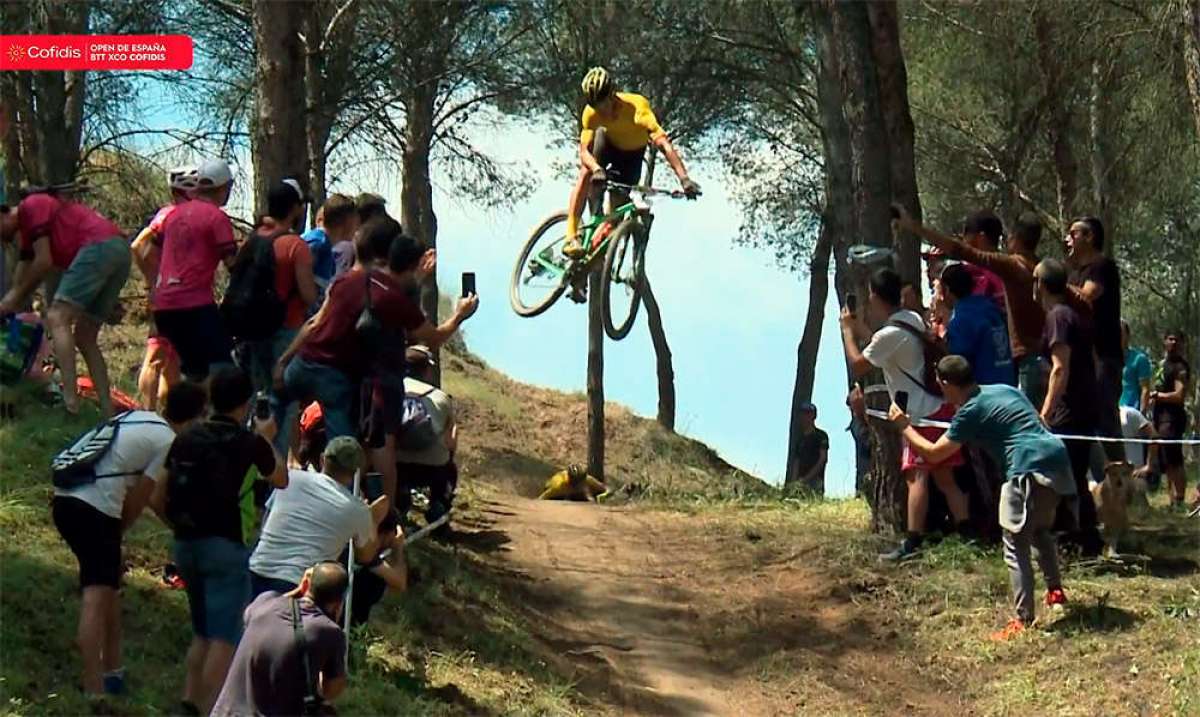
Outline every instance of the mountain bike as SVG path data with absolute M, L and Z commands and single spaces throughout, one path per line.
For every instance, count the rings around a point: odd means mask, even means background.
M 603 322 L 606 334 L 614 340 L 621 340 L 630 333 L 641 301 L 645 251 L 653 218 L 649 197 L 686 198 L 683 191 L 631 185 L 608 181 L 604 187 L 605 191 L 615 189 L 628 193 L 631 200 L 606 215 L 596 214 L 581 227 L 581 240 L 586 252 L 573 259 L 564 255 L 566 211 L 552 214 L 536 227 L 519 255 L 511 277 L 510 300 L 515 313 L 525 317 L 533 317 L 545 312 L 561 297 L 568 287 L 583 287 L 589 273 L 602 263 L 601 295 Z

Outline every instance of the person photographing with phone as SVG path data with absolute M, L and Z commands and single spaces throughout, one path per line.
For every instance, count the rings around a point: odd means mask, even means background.
M 879 327 L 873 334 L 865 322 L 847 307 L 841 312 L 841 323 L 845 352 L 854 377 L 859 378 L 877 369 L 882 371 L 888 394 L 895 400 L 901 396 L 914 417 L 947 420 L 953 415 L 954 407 L 944 403 L 940 388 L 930 379 L 932 368 L 930 360 L 937 349 L 920 315 L 901 306 L 902 281 L 894 270 L 878 269 L 870 276 L 866 318 Z M 952 452 L 934 464 L 914 452 L 906 441 L 903 451 L 901 468 L 908 488 L 906 537 L 897 549 L 879 556 L 884 561 L 900 561 L 914 556 L 923 544 L 928 508 L 928 483 L 931 475 L 937 488 L 944 494 L 957 531 L 965 536 L 969 535 L 967 497 L 954 481 L 953 468 L 963 464 L 961 453 Z M 922 427 L 919 432 L 935 440 L 945 429 Z M 851 405 L 862 404 L 862 391 L 856 387 L 851 393 Z M 865 348 L 859 349 L 859 342 L 866 342 Z

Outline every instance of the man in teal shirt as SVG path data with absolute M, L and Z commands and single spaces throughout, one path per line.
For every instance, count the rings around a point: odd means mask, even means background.
M 1123 372 L 1122 392 L 1120 405 L 1137 409 L 1144 414 L 1147 410 L 1148 398 L 1150 390 L 1149 386 L 1152 375 L 1152 367 L 1149 357 L 1139 349 L 1130 346 L 1130 329 L 1128 324 L 1125 320 L 1121 320 L 1121 337 L 1125 358 Z
M 1002 384 L 980 386 L 976 383 L 970 363 L 962 356 L 950 355 L 937 362 L 937 376 L 947 402 L 959 406 L 947 431 L 934 443 L 923 437 L 911 424 L 903 411 L 893 404 L 889 417 L 903 432 L 913 449 L 930 462 L 943 460 L 967 442 L 982 447 L 1002 466 L 1005 477 L 999 504 L 999 522 L 1003 530 L 1004 557 L 1009 570 L 1017 615 L 1003 630 L 993 635 L 993 639 L 1006 640 L 1023 631 L 1035 617 L 1031 547 L 1037 547 L 1038 561 L 1047 585 L 1046 604 L 1052 608 L 1066 604 L 1057 559 L 1057 549 L 1051 530 L 1060 498 L 1077 494 L 1066 448 L 1062 440 L 1049 431 L 1028 399 L 1018 388 Z

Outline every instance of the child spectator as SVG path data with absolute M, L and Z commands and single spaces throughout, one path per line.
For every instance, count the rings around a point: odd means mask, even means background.
M 319 211 L 316 220 L 317 226 L 305 233 L 302 237 L 308 245 L 313 257 L 313 272 L 321 298 L 336 274 L 344 273 L 353 264 L 352 250 L 349 263 L 343 258 L 344 268 L 339 272 L 335 254 L 338 246 L 345 245 L 352 249 L 352 239 L 360 224 L 356 205 L 351 197 L 341 194 L 333 194 L 325 202 Z M 345 255 L 347 249 L 341 249 L 340 254 Z
M 1010 346 L 1004 317 L 989 297 L 973 293 L 974 281 L 965 264 L 956 264 L 946 267 L 940 280 L 946 291 L 947 304 L 952 311 L 946 333 L 947 348 L 950 353 L 965 356 L 972 365 L 976 381 L 986 385 L 1000 383 L 1015 385 L 1016 379 L 1010 354 Z
M 229 366 L 214 373 L 209 382 L 213 417 L 180 433 L 167 455 L 165 469 L 155 489 L 154 504 L 171 526 L 175 537 L 173 558 L 186 585 L 194 637 L 186 657 L 186 677 L 181 708 L 187 714 L 208 714 L 226 673 L 242 631 L 242 611 L 249 600 L 250 585 L 242 510 L 243 503 L 253 498 L 251 467 L 278 489 L 287 487 L 287 468 L 270 443 L 276 431 L 274 421 L 255 419 L 255 432 L 245 429 L 253 390 L 249 378 L 242 370 Z
M 1182 330 L 1171 330 L 1164 335 L 1164 354 L 1155 391 L 1149 394 L 1155 428 L 1160 436 L 1166 439 L 1182 439 L 1186 434 L 1188 417 L 1185 406 L 1190 386 L 1190 366 L 1183 355 L 1186 337 Z M 1167 479 L 1172 509 L 1182 507 L 1185 500 L 1187 478 L 1184 469 L 1184 457 L 1181 443 L 1163 444 L 1160 450 L 1160 461 Z
M 9 243 L 18 233 L 20 256 L 17 280 L 0 301 L 0 316 L 20 312 L 43 279 L 47 280 L 45 297 L 49 306 L 45 322 L 53 342 L 54 355 L 62 376 L 64 405 L 69 414 L 78 413 L 76 348 L 82 354 L 97 393 L 102 416 L 112 416 L 108 368 L 98 342 L 99 331 L 103 323 L 118 318 L 121 291 L 128 277 L 131 265 L 130 249 L 122 231 L 114 224 L 92 209 L 72 199 L 44 192 L 27 195 L 16 207 L 0 207 L 0 239 Z
M 91 479 L 74 487 L 56 487 L 50 509 L 57 530 L 76 557 L 79 567 L 79 581 L 82 597 L 76 643 L 83 661 L 82 688 L 89 695 L 104 693 L 116 695 L 124 692 L 124 671 L 121 658 L 121 628 L 119 594 L 122 569 L 121 549 L 122 535 L 140 516 L 153 490 L 153 477 L 159 473 L 176 433 L 181 432 L 203 415 L 207 399 L 204 389 L 196 383 L 184 382 L 174 385 L 165 398 L 163 417 L 147 411 L 133 411 L 111 420 L 119 427 L 107 451 L 91 468 Z

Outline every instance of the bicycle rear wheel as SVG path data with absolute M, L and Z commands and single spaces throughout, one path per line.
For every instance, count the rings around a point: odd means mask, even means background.
M 620 340 L 626 337 L 632 328 L 640 305 L 644 273 L 645 235 L 640 223 L 633 219 L 626 219 L 614 232 L 607 249 L 603 269 L 603 279 L 601 286 L 604 327 L 607 335 L 613 340 Z
M 510 303 L 516 314 L 525 317 L 537 316 L 552 306 L 565 291 L 570 260 L 563 256 L 561 249 L 565 238 L 566 212 L 558 212 L 547 217 L 532 233 L 518 257 L 510 283 Z

